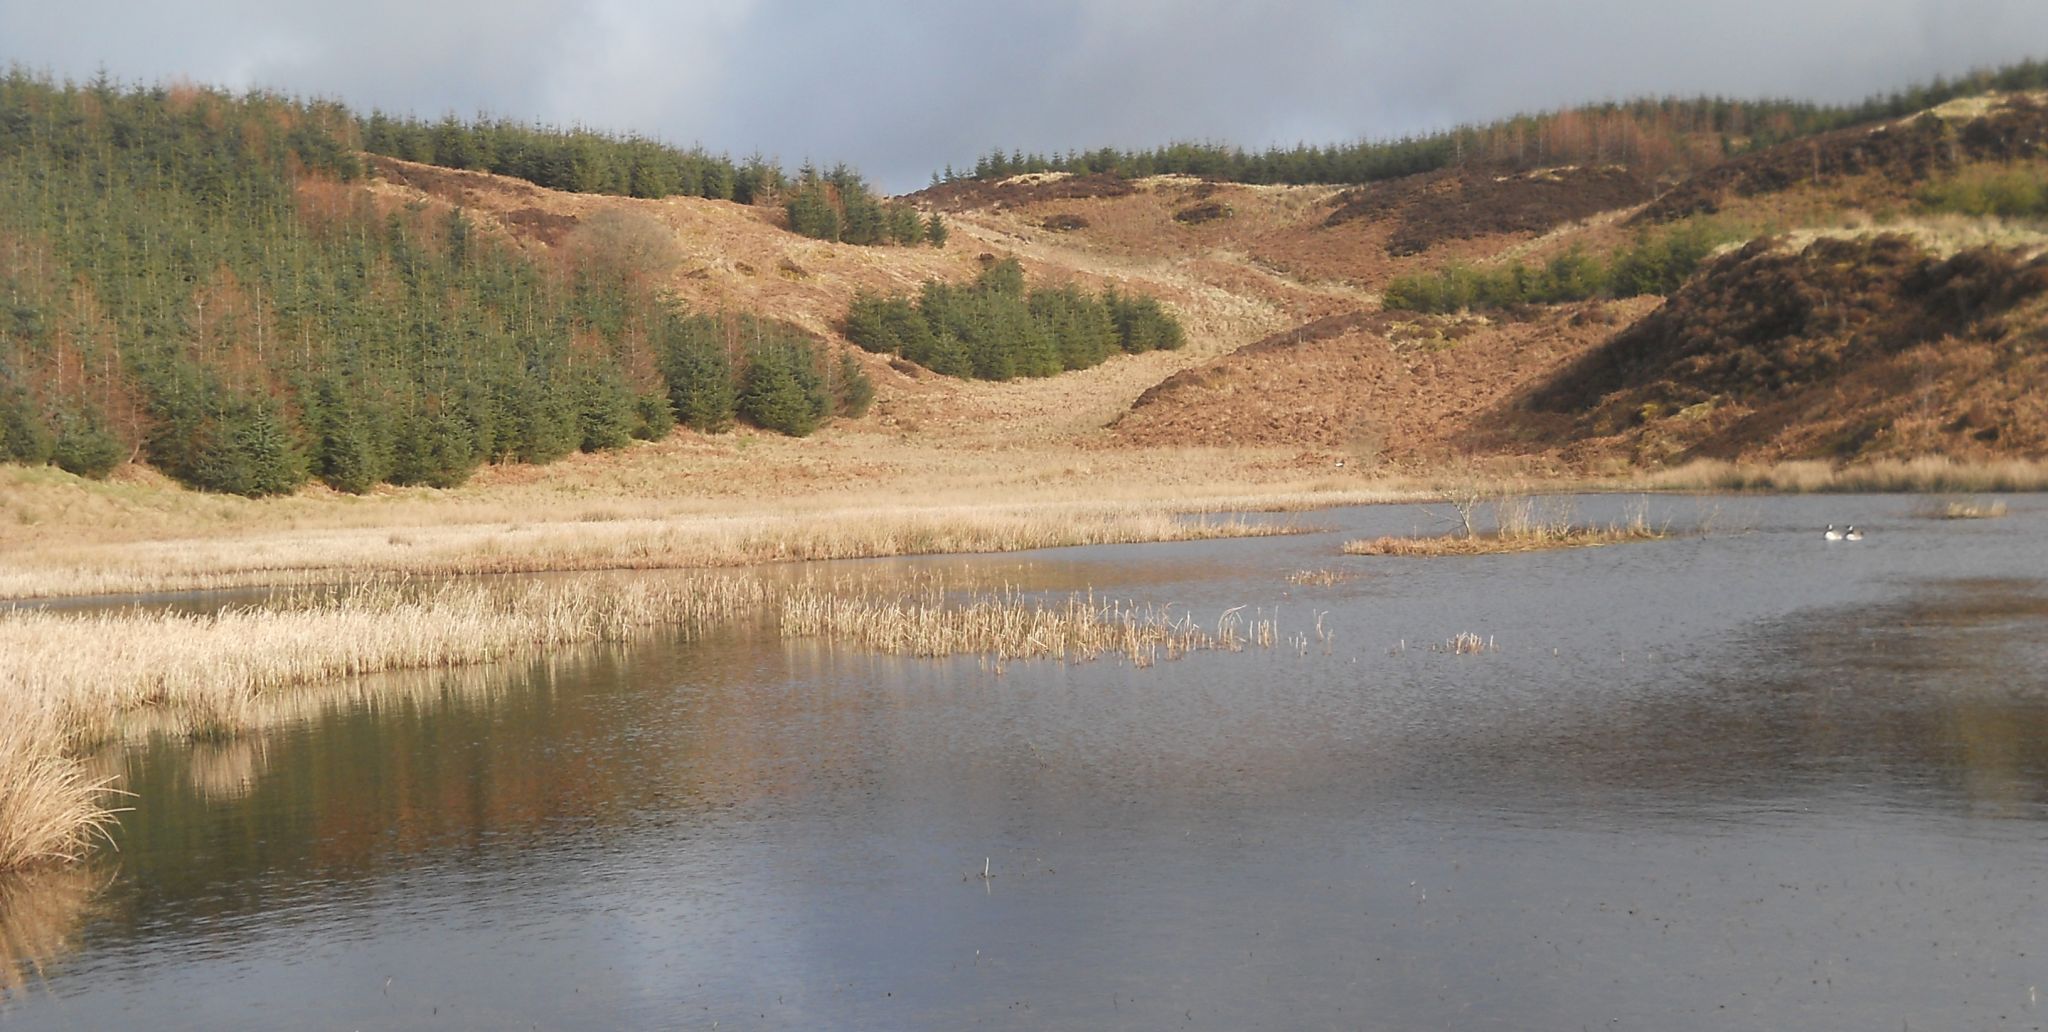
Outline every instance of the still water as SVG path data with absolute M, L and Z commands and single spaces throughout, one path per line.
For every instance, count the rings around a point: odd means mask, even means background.
M 1710 533 L 1590 550 L 1475 558 L 1364 559 L 1335 554 L 1345 538 L 1442 526 L 1426 507 L 1374 507 L 1298 517 L 1331 530 L 1283 538 L 853 564 L 1175 603 L 1209 623 L 1228 606 L 1262 607 L 1308 642 L 1155 664 L 888 659 L 748 628 L 404 681 L 243 742 L 138 744 L 113 757 L 138 795 L 107 861 L 85 878 L 0 893 L 0 944 L 19 973 L 0 981 L 0 1026 L 11 1028 L 696 1028 L 2039 1029 L 2048 1017 L 2048 497 L 2016 496 L 2003 520 L 1921 519 L 1910 497 L 1652 500 L 1654 519 Z M 1470 656 L 1431 650 L 1462 631 L 1493 639 L 1495 650 Z M 1872 527 L 1863 543 L 1824 544 L 1826 522 Z M 1289 584 L 1304 568 L 1347 575 L 1327 587 Z M 1583 515 L 1614 518 L 1623 500 L 1587 498 Z

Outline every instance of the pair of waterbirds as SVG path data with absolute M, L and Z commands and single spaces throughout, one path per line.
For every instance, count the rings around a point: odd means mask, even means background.
M 1831 522 L 1824 531 L 1824 539 L 1831 542 L 1836 541 L 1860 541 L 1864 539 L 1864 532 L 1851 524 L 1845 531 L 1836 529 Z

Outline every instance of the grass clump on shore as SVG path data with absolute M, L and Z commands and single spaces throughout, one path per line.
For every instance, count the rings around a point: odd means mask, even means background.
M 26 867 L 82 860 L 115 817 L 107 781 L 93 778 L 63 747 L 67 736 L 54 715 L 11 690 L 0 696 L 0 872 Z
M 1448 534 L 1428 536 L 1386 536 L 1345 542 L 1344 554 L 1371 556 L 1425 556 L 1474 555 L 1594 546 L 1629 541 L 1661 539 L 1669 535 L 1664 527 L 1650 525 L 1645 508 L 1635 505 L 1621 521 L 1602 526 L 1577 524 L 1572 505 L 1567 500 L 1541 508 L 1530 498 L 1501 499 L 1495 502 L 1496 528 L 1492 533 L 1475 531 L 1472 520 L 1479 501 L 1475 495 L 1453 500 L 1461 521 L 1461 528 Z

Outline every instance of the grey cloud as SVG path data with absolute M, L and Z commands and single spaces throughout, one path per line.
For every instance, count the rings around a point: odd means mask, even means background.
M 1047 151 L 1213 138 L 1253 146 L 1391 135 L 1581 101 L 1649 94 L 1795 95 L 1843 101 L 1933 76 L 2016 59 L 2048 41 L 2048 5 L 2014 0 L 1730 0 L 1716 5 L 1668 5 L 1619 0 L 1385 2 L 1160 0 L 952 3 L 900 0 L 814 4 L 793 0 L 533 2 L 462 0 L 294 6 L 201 0 L 131 5 L 0 0 L 0 58 L 80 79 L 102 66 L 120 80 L 173 78 L 339 97 L 352 105 L 433 116 L 449 110 L 635 131 L 721 150 L 853 163 L 889 189 L 914 189 L 934 167 L 968 163 L 992 145 Z

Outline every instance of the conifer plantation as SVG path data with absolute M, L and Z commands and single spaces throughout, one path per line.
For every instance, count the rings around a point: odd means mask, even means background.
M 1461 165 L 1528 168 L 1572 164 L 1617 164 L 1652 175 L 1714 164 L 1732 155 L 1756 151 L 1828 131 L 1908 116 L 1947 101 L 1992 90 L 2030 90 L 2048 87 L 2048 63 L 2030 60 L 1951 79 L 1941 78 L 1851 104 L 1834 105 L 1787 99 L 1651 98 L 1586 105 L 1398 138 L 1325 145 L 1299 144 L 1256 152 L 1215 142 L 1177 142 L 1149 149 L 1102 148 L 1054 155 L 993 148 L 965 173 L 948 167 L 937 180 L 994 179 L 1035 172 L 1106 173 L 1129 178 L 1175 174 L 1254 184 L 1368 184 Z
M 849 339 L 868 351 L 895 355 L 945 375 L 994 380 L 1044 376 L 1096 366 L 1114 354 L 1180 349 L 1185 333 L 1176 319 L 1150 297 L 1119 293 L 1112 288 L 1097 296 L 1071 286 L 1027 289 L 1022 264 L 1010 257 L 990 264 L 971 285 L 958 286 L 927 280 L 916 299 L 861 293 L 852 302 L 844 328 Z
M 186 87 L 58 86 L 15 69 L 0 82 L 0 462 L 52 462 L 81 475 L 102 475 L 127 457 L 143 458 L 189 486 L 248 495 L 287 493 L 313 477 L 355 493 L 380 483 L 456 485 L 484 461 L 538 462 L 665 434 L 677 419 L 713 433 L 742 418 L 791 434 L 806 433 L 831 414 L 856 412 L 873 390 L 855 366 L 828 363 L 822 345 L 793 328 L 746 317 L 688 313 L 656 296 L 602 247 L 536 260 L 474 225 L 461 210 L 382 204 L 360 187 L 362 126 L 340 105 Z M 742 190 L 749 179 L 708 160 L 669 167 L 678 188 Z M 516 150 L 517 132 L 493 136 L 493 161 Z M 625 183 L 637 190 L 653 172 L 628 164 Z

